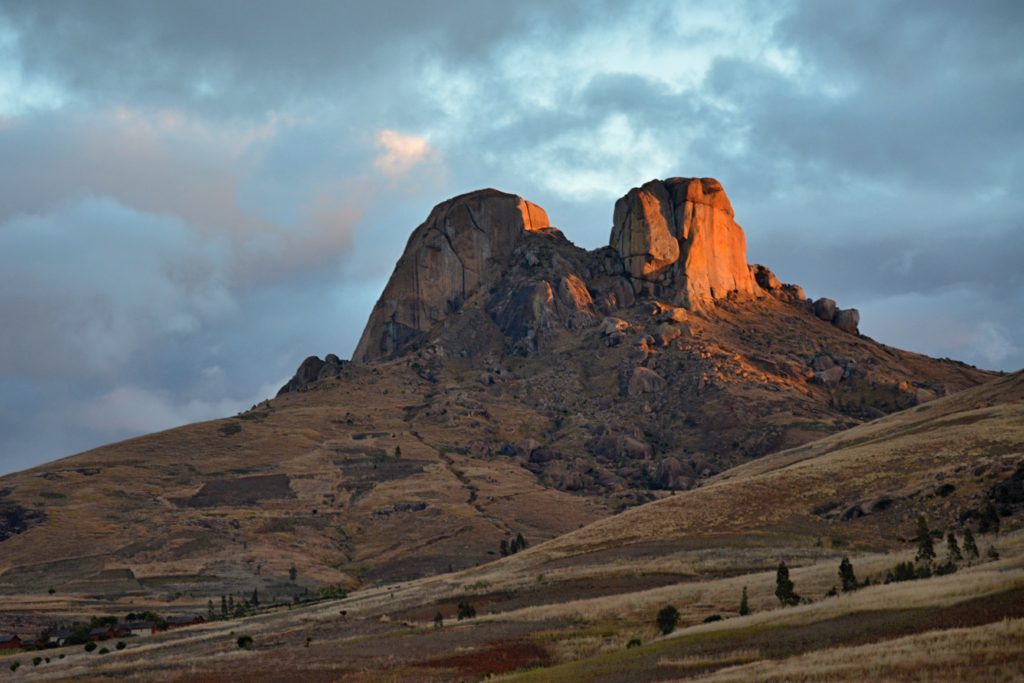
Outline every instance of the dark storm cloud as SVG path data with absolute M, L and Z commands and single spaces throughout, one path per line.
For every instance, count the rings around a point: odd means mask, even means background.
M 321 1 L 258 3 L 240 0 L 145 3 L 123 0 L 83 3 L 68 0 L 44 3 L 4 2 L 0 13 L 18 34 L 19 67 L 28 74 L 45 77 L 78 98 L 101 103 L 127 101 L 156 106 L 184 107 L 209 113 L 250 117 L 271 109 L 305 109 L 345 102 L 360 106 L 403 108 L 386 93 L 404 90 L 426 59 L 458 64 L 487 60 L 497 45 L 515 35 L 528 33 L 539 23 L 563 28 L 570 21 L 577 26 L 598 15 L 602 3 L 562 3 L 556 8 L 542 2 L 513 2 L 502 6 L 470 1 L 418 3 L 390 0 L 370 3 Z

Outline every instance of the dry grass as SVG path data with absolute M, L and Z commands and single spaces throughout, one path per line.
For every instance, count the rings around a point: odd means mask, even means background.
M 930 632 L 857 647 L 832 648 L 778 661 L 764 661 L 728 668 L 698 680 L 717 683 L 746 683 L 754 681 L 786 681 L 790 683 L 807 683 L 852 681 L 1024 681 L 1024 619 L 1013 619 L 975 627 Z

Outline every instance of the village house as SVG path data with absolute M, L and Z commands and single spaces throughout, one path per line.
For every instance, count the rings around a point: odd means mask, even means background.
M 167 628 L 170 629 L 186 627 L 205 623 L 205 619 L 200 615 L 183 615 L 179 616 L 167 617 Z
M 125 635 L 138 636 L 148 636 L 158 632 L 159 628 L 155 623 L 146 621 L 140 622 L 128 622 L 124 628 L 129 632 Z
M 22 640 L 15 634 L 0 633 L 0 650 L 9 650 L 20 649 L 22 646 Z

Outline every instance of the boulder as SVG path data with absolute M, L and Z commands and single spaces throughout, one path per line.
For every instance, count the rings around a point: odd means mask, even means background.
M 519 196 L 488 189 L 459 196 L 436 205 L 424 223 L 414 231 L 384 291 L 375 306 L 353 355 L 355 362 L 367 362 L 391 356 L 410 344 L 422 340 L 430 329 L 460 307 L 466 299 L 481 288 L 489 287 L 499 280 L 514 250 L 528 232 L 545 230 L 551 226 L 544 210 Z
M 634 280 L 634 291 L 652 294 L 670 294 L 676 303 L 691 309 L 698 309 L 733 292 L 754 296 L 759 291 L 746 262 L 745 239 L 742 229 L 734 221 L 732 207 L 720 183 L 712 178 L 673 178 L 666 180 L 653 180 L 638 188 L 634 188 L 616 202 L 610 243 L 623 260 L 625 272 Z
M 859 334 L 859 310 L 851 308 L 849 309 L 840 309 L 836 310 L 832 320 L 833 325 L 844 331 L 855 335 Z
M 833 387 L 837 386 L 844 376 L 844 369 L 839 366 L 834 366 L 815 373 L 810 380 L 814 383 L 823 385 L 827 387 Z
M 659 375 L 655 372 L 642 366 L 637 366 L 634 370 L 628 384 L 628 392 L 629 396 L 634 397 L 646 393 L 654 393 L 662 391 L 666 388 L 667 382 Z
M 819 318 L 826 321 L 831 322 L 835 315 L 837 308 L 836 302 L 832 299 L 822 297 L 813 302 L 813 308 L 814 314 Z

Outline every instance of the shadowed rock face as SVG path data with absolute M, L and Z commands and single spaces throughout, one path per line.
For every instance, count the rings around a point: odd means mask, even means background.
M 352 359 L 359 363 L 390 356 L 410 342 L 415 342 L 480 288 L 488 287 L 500 278 L 513 251 L 527 233 L 551 227 L 544 210 L 516 195 L 486 189 L 459 196 L 437 205 L 424 223 L 414 231 L 382 295 L 375 306 Z
M 720 183 L 712 178 L 672 178 L 664 181 L 654 180 L 632 190 L 615 203 L 611 245 L 623 259 L 626 271 L 633 279 L 635 292 L 661 296 L 671 293 L 673 301 L 688 308 L 700 308 L 733 292 L 753 296 L 759 292 L 746 262 L 745 239 L 742 229 L 734 221 L 732 207 Z

